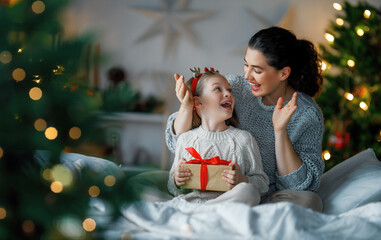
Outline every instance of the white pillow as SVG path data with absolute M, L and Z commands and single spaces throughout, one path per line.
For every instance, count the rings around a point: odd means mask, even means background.
M 373 150 L 374 149 L 367 149 L 349 158 L 323 174 L 320 186 L 317 192 L 322 198 L 324 208 L 323 212 L 329 214 L 339 214 L 371 202 L 381 201 L 381 163 L 377 158 Z

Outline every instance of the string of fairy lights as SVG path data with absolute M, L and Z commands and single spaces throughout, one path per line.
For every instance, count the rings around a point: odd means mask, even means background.
M 50 168 L 48 168 L 42 171 L 42 178 L 46 181 L 50 182 L 50 189 L 53 195 L 62 193 L 65 189 L 69 189 L 74 182 L 74 177 L 72 172 L 62 164 L 58 164 Z M 57 229 L 64 235 L 78 239 L 84 239 L 85 232 L 93 232 L 96 228 L 96 224 L 95 220 L 91 218 L 87 218 L 82 221 L 72 216 L 69 216 L 57 221 Z M 54 126 L 48 126 L 48 123 L 42 118 L 38 118 L 34 121 L 33 126 L 36 131 L 43 132 L 46 139 L 51 140 L 57 139 L 59 132 Z M 40 75 L 33 75 L 32 80 L 38 85 L 31 88 L 27 93 L 30 99 L 37 102 L 43 98 L 43 90 L 38 86 L 43 80 Z M 24 48 L 19 48 L 13 55 L 11 51 L 3 50 L 0 54 L 0 63 L 5 64 L 11 63 L 14 58 L 14 54 L 23 54 Z M 27 72 L 22 67 L 18 67 L 13 70 L 11 75 L 13 80 L 19 83 L 28 78 Z M 42 14 L 47 7 L 43 1 L 37 0 L 31 6 L 32 11 L 36 14 Z M 26 234 L 34 232 L 36 228 L 35 223 L 31 220 L 25 220 L 22 224 L 22 229 Z M 78 126 L 74 126 L 69 130 L 68 134 L 71 139 L 76 140 L 80 138 L 82 134 L 81 130 Z M 90 197 L 97 198 L 101 193 L 101 187 L 94 185 L 88 188 L 88 193 Z M 112 174 L 105 177 L 103 182 L 106 187 L 113 187 L 116 183 L 116 179 Z M 7 219 L 7 211 L 4 206 L 0 206 L 0 220 Z M 63 66 L 57 66 L 52 71 L 55 75 L 62 74 L 65 70 Z M 53 202 L 55 198 L 51 195 L 46 195 L 46 202 Z M 14 5 L 20 0 L 10 0 L 8 5 Z M 0 145 L 0 160 L 4 155 L 4 150 Z M 18 115 L 16 114 L 14 119 L 18 119 Z
M 368 111 L 370 102 L 370 99 L 367 100 L 367 102 L 361 100 L 357 101 L 355 101 L 355 95 L 349 92 L 345 92 L 344 91 L 343 96 L 346 100 L 350 102 L 354 102 L 358 103 L 359 108 L 363 110 L 364 111 Z M 370 30 L 368 26 L 362 25 L 358 25 L 354 30 L 358 36 L 358 37 L 362 37 L 364 34 Z M 335 36 L 330 33 L 326 32 L 325 35 L 324 35 L 329 44 L 333 44 L 335 40 Z M 347 66 L 350 68 L 354 68 L 356 64 L 354 58 L 348 58 L 346 61 Z M 322 156 L 324 160 L 328 160 L 331 158 L 331 154 L 329 150 L 324 150 L 322 154 Z M 327 62 L 323 60 L 321 64 L 321 67 L 322 71 L 328 70 L 327 69 L 331 66 Z M 366 9 L 363 13 L 363 17 L 366 19 L 370 18 L 372 14 L 371 10 Z M 337 19 L 336 17 L 335 23 L 339 26 L 344 26 L 345 22 L 342 18 L 338 17 Z M 342 11 L 343 9 L 342 5 L 338 3 L 333 3 L 333 8 L 337 11 Z M 379 136 L 379 141 L 381 141 L 381 129 L 380 131 Z

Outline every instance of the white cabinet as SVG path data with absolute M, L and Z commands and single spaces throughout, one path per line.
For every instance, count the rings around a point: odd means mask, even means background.
M 118 159 L 123 165 L 130 166 L 139 166 L 149 164 L 162 169 L 167 169 L 169 155 L 165 140 L 165 131 L 167 116 L 163 114 L 139 113 L 125 112 L 127 113 L 115 113 L 103 114 L 100 120 L 100 127 L 106 131 L 106 140 L 108 144 L 116 148 L 118 155 Z

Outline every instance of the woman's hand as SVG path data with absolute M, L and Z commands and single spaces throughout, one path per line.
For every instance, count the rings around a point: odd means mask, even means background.
M 193 109 L 193 97 L 191 93 L 189 88 L 186 85 L 184 81 L 184 76 L 180 76 L 176 73 L 175 72 L 174 77 L 176 81 L 176 87 L 175 89 L 176 95 L 181 104 L 181 106 L 182 108 Z
M 175 184 L 178 186 L 182 186 L 183 185 L 189 180 L 190 180 L 191 173 L 189 169 L 186 169 L 182 168 L 182 164 L 186 163 L 186 160 L 183 158 L 182 158 L 179 163 L 179 164 L 176 169 L 174 175 Z
M 224 170 L 222 173 L 222 178 L 230 189 L 231 189 L 238 184 L 242 182 L 247 182 L 248 180 L 246 176 L 242 175 L 240 169 L 239 165 L 235 162 L 231 162 L 229 165 L 229 166 L 233 166 L 233 170 Z
M 272 119 L 275 132 L 282 131 L 286 130 L 289 122 L 293 114 L 297 108 L 297 94 L 295 91 L 294 93 L 291 100 L 282 108 L 283 103 L 284 101 L 282 97 L 279 98 L 276 105 L 274 110 Z

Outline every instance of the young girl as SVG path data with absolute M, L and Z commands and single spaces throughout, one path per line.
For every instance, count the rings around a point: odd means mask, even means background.
M 269 180 L 266 174 L 264 173 L 260 154 L 256 141 L 249 132 L 238 129 L 233 126 L 229 126 L 229 124 L 236 124 L 236 118 L 233 113 L 235 101 L 230 85 L 224 76 L 221 75 L 212 68 L 209 70 L 205 67 L 205 73 L 200 74 L 197 70 L 195 77 L 190 79 L 187 84 L 192 93 L 194 102 L 193 124 L 193 129 L 182 134 L 178 138 L 176 146 L 175 159 L 169 174 L 168 189 L 173 194 L 188 201 L 211 204 L 214 203 L 232 201 L 245 203 L 252 206 L 259 204 L 261 195 L 268 191 Z M 189 190 L 180 189 L 192 176 L 191 170 L 182 168 L 183 163 L 194 158 L 185 149 L 192 147 L 201 155 L 202 159 L 208 159 L 217 156 L 224 160 L 232 160 L 233 170 L 225 170 L 221 177 L 231 190 L 224 192 L 194 190 L 186 194 Z

